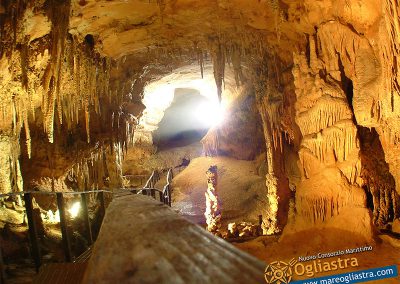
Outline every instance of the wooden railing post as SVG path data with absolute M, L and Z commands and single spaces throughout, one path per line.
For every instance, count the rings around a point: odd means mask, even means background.
M 65 258 L 66 262 L 71 262 L 72 260 L 71 248 L 70 243 L 67 226 L 66 214 L 65 210 L 63 194 L 60 192 L 56 192 L 58 208 L 60 217 L 60 223 L 62 235 L 62 239 L 64 250 Z
M 90 245 L 93 244 L 93 238 L 92 234 L 91 225 L 88 212 L 87 198 L 86 193 L 82 193 L 81 195 L 82 207 L 84 223 L 86 230 L 87 238 Z
M 29 232 L 29 236 L 31 249 L 31 253 L 35 264 L 36 271 L 38 272 L 41 264 L 41 259 L 39 246 L 38 239 L 37 230 L 33 215 L 33 212 L 32 197 L 31 193 L 25 193 L 24 196 L 25 205 L 28 222 Z

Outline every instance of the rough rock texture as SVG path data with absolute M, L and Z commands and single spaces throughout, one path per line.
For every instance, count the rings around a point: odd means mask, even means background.
M 21 225 L 24 221 L 24 214 L 19 213 L 14 210 L 13 210 L 6 208 L 0 208 L 0 221 L 6 223 L 18 225 Z
M 263 279 L 264 263 L 236 249 L 231 245 L 210 234 L 198 226 L 187 221 L 168 207 L 146 196 L 131 194 L 114 199 L 107 210 L 100 233 L 93 250 L 84 278 L 83 283 L 110 283 L 114 282 L 129 283 L 230 283 L 236 282 L 249 283 L 262 283 Z

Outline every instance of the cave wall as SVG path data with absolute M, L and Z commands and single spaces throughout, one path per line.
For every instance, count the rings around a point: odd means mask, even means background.
M 399 39 L 394 30 L 398 24 L 398 17 L 394 17 L 399 7 L 392 1 L 363 2 L 365 10 L 359 12 L 358 17 L 350 17 L 346 10 L 353 10 L 354 6 L 349 1 L 344 9 L 334 10 L 328 5 L 319 8 L 310 3 L 306 4 L 310 12 L 304 17 L 314 23 L 313 31 L 306 34 L 307 42 L 305 48 L 293 53 L 293 68 L 294 90 L 296 97 L 294 118 L 301 132 L 298 152 L 299 156 L 298 164 L 301 172 L 301 180 L 295 186 L 295 210 L 289 216 L 290 222 L 286 229 L 287 234 L 312 227 L 331 227 L 338 228 L 346 226 L 353 232 L 366 239 L 372 239 L 371 223 L 381 226 L 398 217 L 398 193 L 395 188 L 399 185 L 396 155 L 398 148 L 396 140 L 398 129 L 398 109 L 397 74 L 396 47 Z M 315 11 L 320 11 L 326 20 L 315 16 Z M 367 195 L 372 196 L 372 201 L 367 205 Z M 370 10 L 372 6 L 377 7 L 373 14 Z M 394 57 L 387 54 L 393 53 Z
M 144 106 L 142 102 L 145 86 L 185 66 L 197 67 L 196 76 L 203 76 L 206 62 L 211 66 L 217 96 L 224 101 L 224 87 L 232 97 L 235 89 L 245 88 L 254 95 L 256 107 L 249 112 L 254 116 L 244 123 L 260 123 L 263 127 L 267 168 L 266 182 L 269 203 L 264 222 L 265 230 L 272 234 L 285 228 L 287 233 L 316 226 L 339 227 L 347 220 L 357 221 L 352 228 L 364 238 L 372 238 L 371 223 L 382 226 L 399 216 L 400 170 L 400 112 L 399 55 L 400 49 L 399 6 L 395 0 L 366 1 L 334 0 L 315 1 L 307 0 L 196 1 L 190 0 L 146 2 L 142 1 L 19 1 L 3 1 L 0 5 L 0 27 L 2 42 L 0 46 L 0 95 L 1 101 L 0 132 L 1 162 L 0 191 L 5 192 L 33 188 L 51 188 L 60 183 L 60 187 L 96 188 L 121 186 L 121 159 L 132 137 Z M 225 132 L 227 142 L 243 125 L 239 124 Z M 248 141 L 235 146 L 233 150 L 225 142 L 227 151 L 239 152 Z M 258 132 L 254 129 L 246 137 Z M 359 219 L 350 216 L 352 211 Z
M 80 167 L 80 174 L 90 179 L 84 188 L 92 188 L 96 182 L 107 178 L 112 180 L 111 185 L 118 185 L 114 167 L 119 165 L 107 160 L 115 153 L 122 155 L 121 149 L 126 147 L 132 133 L 134 121 L 131 117 L 140 113 L 141 106 L 137 103 L 135 111 L 126 114 L 124 107 L 131 108 L 129 98 L 125 99 L 131 88 L 131 78 L 125 69 L 122 75 L 118 65 L 123 63 L 101 55 L 95 50 L 92 35 L 87 35 L 84 39 L 79 39 L 68 32 L 71 7 L 70 1 L 3 1 L 0 16 L 0 23 L 2 42 L 0 53 L 1 76 L 0 81 L 1 113 L 0 131 L 3 143 L 2 152 L 3 158 L 10 161 L 2 164 L 4 175 L 11 178 L 4 178 L 0 191 L 5 192 L 46 188 L 50 180 L 54 191 L 54 182 L 65 185 L 66 176 L 74 176 L 72 172 L 74 165 L 92 164 L 90 166 Z M 89 167 L 93 167 L 93 153 L 98 152 L 104 153 L 113 152 L 100 161 L 98 167 L 108 164 L 101 174 L 82 173 Z M 70 188 L 76 189 L 77 180 Z M 115 148 L 120 148 L 116 153 Z

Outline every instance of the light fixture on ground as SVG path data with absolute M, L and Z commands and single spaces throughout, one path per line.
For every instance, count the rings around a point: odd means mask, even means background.
M 72 204 L 72 205 L 68 210 L 69 213 L 71 218 L 73 219 L 76 218 L 81 208 L 81 206 L 80 202 L 76 202 Z

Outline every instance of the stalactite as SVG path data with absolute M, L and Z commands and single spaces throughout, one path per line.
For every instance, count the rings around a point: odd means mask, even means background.
M 44 113 L 44 128 L 50 142 L 53 143 L 54 139 L 53 129 L 54 131 L 54 118 L 56 105 L 60 114 L 61 110 L 61 103 L 62 99 L 60 91 L 62 65 L 63 61 L 62 60 L 64 55 L 65 41 L 67 34 L 69 22 L 70 9 L 71 1 L 66 1 L 60 2 L 56 0 L 48 1 L 49 8 L 48 9 L 48 16 L 52 23 L 51 36 L 51 59 L 44 78 L 44 88 L 43 99 L 44 105 L 43 109 Z
M 283 21 L 283 17 L 282 12 L 279 5 L 279 0 L 270 0 L 270 4 L 273 10 L 274 16 L 274 18 L 275 32 L 279 43 L 281 36 L 281 28 L 280 28 Z
M 7 44 L 0 44 L 0 59 L 5 52 L 10 53 L 17 45 L 20 26 L 21 19 L 25 10 L 28 5 L 29 1 L 25 0 L 17 0 L 13 1 L 4 1 L 4 13 L 0 15 L 0 32 L 3 43 L 9 43 Z
M 199 48 L 198 47 L 196 43 L 195 48 L 197 52 L 197 58 L 199 66 L 200 66 L 201 76 L 202 80 L 204 77 L 204 62 L 203 51 Z
M 217 42 L 213 44 L 213 48 L 211 52 L 211 54 L 213 61 L 214 76 L 217 87 L 217 92 L 219 100 L 220 101 L 221 101 L 222 91 L 222 85 L 224 81 L 225 71 L 225 54 L 224 49 L 219 39 L 218 40 Z
M 25 132 L 25 141 L 27 149 L 28 158 L 30 159 L 31 157 L 31 140 L 29 124 L 28 119 L 28 115 L 26 113 L 26 109 L 23 116 L 24 120 L 23 121 Z

